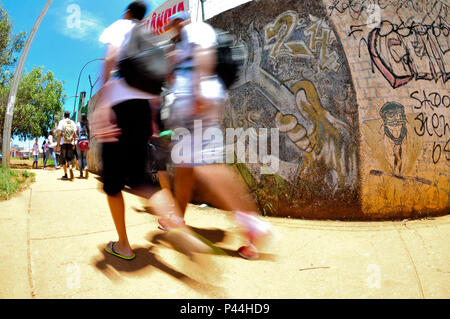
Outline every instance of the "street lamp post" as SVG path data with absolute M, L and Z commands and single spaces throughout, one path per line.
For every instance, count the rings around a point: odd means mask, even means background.
M 10 147 L 11 129 L 15 103 L 18 88 L 23 68 L 30 48 L 36 33 L 53 0 L 48 0 L 45 5 L 35 23 L 31 32 L 30 33 L 20 57 L 18 65 L 15 71 L 12 84 L 10 88 L 5 116 L 3 132 L 2 161 L 2 166 L 5 168 L 9 166 L 10 156 Z
M 80 71 L 77 84 L 75 96 L 79 95 L 78 94 L 79 84 L 82 72 L 87 65 L 92 62 L 100 60 L 104 60 L 104 58 L 96 58 L 98 59 L 94 59 L 87 62 L 85 64 Z M 72 116 L 74 116 L 76 108 L 76 104 L 77 100 L 76 97 L 74 103 L 74 108 Z

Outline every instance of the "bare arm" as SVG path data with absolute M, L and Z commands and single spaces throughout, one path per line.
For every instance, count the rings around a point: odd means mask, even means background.
M 115 65 L 116 56 L 118 52 L 118 48 L 108 45 L 103 67 L 102 76 L 103 85 L 109 80 L 111 71 L 112 71 Z

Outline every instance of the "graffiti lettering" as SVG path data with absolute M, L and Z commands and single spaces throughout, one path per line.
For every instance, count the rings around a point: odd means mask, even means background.
M 442 137 L 446 135 L 450 130 L 450 126 L 446 119 L 444 115 L 440 115 L 433 113 L 431 117 L 424 112 L 420 112 L 415 118 L 416 123 L 418 126 L 413 127 L 418 136 L 424 136 L 425 132 L 430 137 L 435 135 L 438 137 Z
M 397 25 L 385 20 L 381 22 L 380 27 L 374 29 L 369 33 L 368 40 L 368 47 L 370 56 L 374 64 L 389 83 L 394 88 L 404 85 L 413 79 L 420 80 L 433 80 L 437 81 L 441 78 L 444 83 L 450 79 L 450 54 L 449 27 L 445 21 L 439 19 L 428 25 L 412 21 L 408 26 L 404 23 Z
M 418 90 L 416 90 L 410 94 L 410 97 L 418 102 L 419 104 L 414 106 L 415 109 L 426 109 L 426 107 L 429 107 L 433 112 L 435 108 L 449 108 L 450 106 L 450 96 L 446 95 L 441 96 L 440 94 L 436 92 L 432 92 L 427 95 L 424 89 L 423 92 L 423 99 L 422 99 Z
M 356 20 L 360 19 L 363 13 L 368 13 L 368 14 L 372 13 L 373 8 L 376 6 L 381 7 L 379 8 L 384 9 L 388 6 L 384 3 L 387 1 L 379 0 L 333 0 L 333 4 L 327 8 L 330 10 L 330 17 L 335 10 L 340 13 L 344 13 L 348 11 L 351 17 Z
M 434 164 L 436 164 L 440 161 L 443 151 L 445 154 L 445 159 L 448 161 L 450 161 L 450 139 L 447 140 L 447 141 L 443 147 L 442 148 L 441 143 L 436 142 L 435 141 L 433 145 L 432 158 Z

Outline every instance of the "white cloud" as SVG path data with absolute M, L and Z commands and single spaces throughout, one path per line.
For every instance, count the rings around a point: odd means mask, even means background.
M 87 42 L 99 44 L 98 39 L 101 34 L 106 27 L 102 19 L 75 3 L 67 1 L 64 7 L 60 8 L 61 15 L 59 15 L 58 28 L 59 32 L 68 37 L 74 39 Z

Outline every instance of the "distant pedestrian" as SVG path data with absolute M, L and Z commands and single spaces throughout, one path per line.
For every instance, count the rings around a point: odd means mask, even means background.
M 64 119 L 59 122 L 57 130 L 58 130 L 58 134 L 56 150 L 61 152 L 61 164 L 63 165 L 64 173 L 63 180 L 68 180 L 67 172 L 67 168 L 69 168 L 70 180 L 74 179 L 72 164 L 73 157 L 73 153 L 75 149 L 76 137 L 76 132 L 77 130 L 76 125 L 70 118 L 70 111 L 65 111 L 64 115 Z
M 40 151 L 39 152 L 38 138 L 36 138 L 35 143 L 33 146 L 32 150 L 33 160 L 32 168 L 38 168 L 38 163 Z
M 54 166 L 57 170 L 58 169 L 60 168 L 57 161 L 56 155 L 56 151 L 55 151 L 57 144 L 55 137 L 55 130 L 51 130 L 48 135 L 48 153 L 44 161 L 44 167 L 46 167 L 46 162 L 50 157 L 51 156 L 53 160 Z
M 126 184 L 134 189 L 144 187 L 147 149 L 147 145 L 151 131 L 151 110 L 149 100 L 155 97 L 147 93 L 131 87 L 118 74 L 119 53 L 125 40 L 136 23 L 144 18 L 147 10 L 146 4 L 142 1 L 133 1 L 127 8 L 122 18 L 106 28 L 99 41 L 107 45 L 107 50 L 103 72 L 103 86 L 101 90 L 98 105 L 95 111 L 93 125 L 93 132 L 97 140 L 102 143 L 102 160 L 103 186 L 119 238 L 117 242 L 110 241 L 105 248 L 106 252 L 123 259 L 130 260 L 136 258 L 128 240 L 125 222 L 125 211 L 124 200 L 121 192 Z
M 77 123 L 77 127 L 78 141 L 77 147 L 79 162 L 80 178 L 83 178 L 83 173 L 84 171 L 84 176 L 87 180 L 88 176 L 87 153 L 89 149 L 89 143 L 90 137 L 89 124 L 88 119 L 86 114 L 82 114 L 80 122 Z
M 48 152 L 48 145 L 47 140 L 44 140 L 42 145 L 43 157 L 43 170 L 47 169 L 46 168 L 46 163 Z

